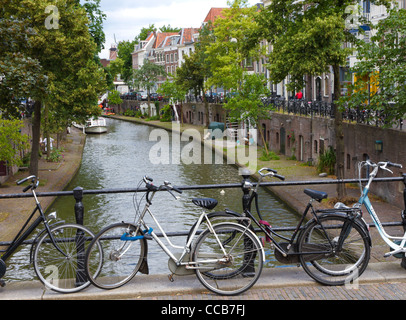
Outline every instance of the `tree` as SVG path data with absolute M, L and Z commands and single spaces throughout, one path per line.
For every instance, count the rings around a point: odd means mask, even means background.
M 20 116 L 20 114 L 26 110 L 20 108 L 21 104 L 20 101 L 27 98 L 34 92 L 44 92 L 47 84 L 47 77 L 42 74 L 42 69 L 38 60 L 30 56 L 26 49 L 32 47 L 30 36 L 34 35 L 35 31 L 29 27 L 29 23 L 27 20 L 12 18 L 7 18 L 2 14 L 0 17 L 0 45 L 2 49 L 0 64 L 0 105 L 3 112 L 3 117 L 11 118 Z
M 183 123 L 183 107 L 182 103 L 188 90 L 181 84 L 180 85 L 178 81 L 171 82 L 173 81 L 166 80 L 161 86 L 158 90 L 158 94 L 159 93 L 163 94 L 166 98 L 169 98 L 169 103 L 172 99 L 173 103 L 173 109 L 175 109 L 176 108 L 175 103 L 179 101 L 180 101 L 181 105 L 180 118 L 180 122 Z
M 186 91 L 192 90 L 196 99 L 199 94 L 204 91 L 205 72 L 204 70 L 205 68 L 200 59 L 199 54 L 195 52 L 190 56 L 185 56 L 185 60 L 181 67 L 177 69 L 176 79 L 175 80 L 178 85 L 186 89 Z
M 151 89 L 155 87 L 159 76 L 165 76 L 165 71 L 164 66 L 157 65 L 153 63 L 148 60 L 146 60 L 141 68 L 133 71 L 133 81 L 134 85 L 143 88 L 147 89 L 148 99 L 148 107 L 150 104 L 150 95 Z
M 142 28 L 140 33 L 135 39 L 135 41 L 143 41 L 147 38 L 150 33 L 156 31 L 156 28 L 154 24 L 150 24 L 149 27 L 144 27 Z
M 304 76 L 320 74 L 327 71 L 332 67 L 334 75 L 334 121 L 337 165 L 336 170 L 337 179 L 344 179 L 344 136 L 342 124 L 342 114 L 337 103 L 340 92 L 340 81 L 339 76 L 340 66 L 345 65 L 349 51 L 344 46 L 344 42 L 355 42 L 355 38 L 346 27 L 346 22 L 352 15 L 348 8 L 358 4 L 358 1 L 340 0 L 319 1 L 307 0 L 294 4 L 293 0 L 273 0 L 270 5 L 260 12 L 258 18 L 258 29 L 251 32 L 248 37 L 249 41 L 267 39 L 272 46 L 272 50 L 269 54 L 269 66 L 271 82 L 280 83 L 289 75 L 291 81 L 289 85 L 289 90 L 302 89 L 305 83 Z M 345 185 L 337 184 L 338 198 L 345 197 Z M 388 1 L 376 1 L 377 5 Z
M 352 92 L 344 100 L 353 108 L 361 107 L 370 110 L 369 115 L 369 121 L 383 121 L 384 126 L 389 127 L 405 117 L 406 109 L 406 9 L 393 8 L 386 19 L 380 20 L 376 27 L 376 34 L 372 37 L 370 42 L 361 42 L 358 48 L 357 55 L 358 61 L 352 69 L 356 76 L 356 82 L 350 88 Z
M 42 90 L 30 90 L 30 96 L 34 101 L 32 144 L 30 166 L 30 173 L 38 175 L 38 162 L 39 144 L 41 129 L 41 117 L 46 110 L 52 110 L 55 115 L 62 117 L 67 126 L 71 120 L 79 121 L 99 113 L 97 106 L 97 97 L 104 91 L 105 77 L 104 71 L 94 62 L 94 55 L 97 47 L 89 32 L 88 25 L 89 21 L 86 12 L 83 7 L 74 2 L 67 0 L 60 0 L 57 7 L 47 0 L 22 0 L 18 2 L 7 0 L 2 0 L 2 18 L 9 19 L 17 19 L 24 22 L 33 31 L 27 36 L 31 45 L 21 49 L 21 52 L 32 60 L 37 62 L 40 67 L 40 78 L 47 79 L 46 87 Z
M 233 2 L 229 2 L 230 8 L 223 12 L 225 18 L 218 18 L 213 25 L 213 35 L 214 41 L 206 48 L 207 60 L 210 66 L 210 76 L 208 80 L 208 85 L 220 87 L 230 91 L 232 98 L 228 99 L 224 106 L 230 113 L 232 117 L 244 121 L 249 120 L 252 125 L 257 125 L 259 118 L 269 117 L 269 109 L 261 101 L 261 96 L 268 95 L 265 78 L 261 75 L 257 74 L 250 74 L 247 70 L 251 63 L 260 57 L 264 53 L 260 45 L 259 41 L 251 46 L 245 45 L 246 37 L 246 31 L 256 28 L 256 7 L 247 8 L 247 1 L 243 0 L 234 0 Z M 264 141 L 262 130 L 259 130 L 263 141 Z M 265 142 L 264 145 L 267 150 Z
M 28 137 L 25 135 L 21 135 L 21 130 L 24 125 L 23 121 L 19 120 L 5 120 L 0 117 L 0 161 L 5 161 L 9 166 L 18 165 L 21 163 L 20 152 L 24 150 L 28 147 Z
M 98 53 L 104 48 L 105 36 L 103 29 L 103 22 L 106 18 L 106 14 L 103 13 L 100 8 L 100 0 L 84 0 L 83 7 L 86 11 L 89 21 L 88 27 L 90 34 L 97 46 L 96 52 Z M 81 4 L 79 0 L 77 0 L 77 4 Z
M 159 28 L 159 29 L 162 33 L 169 32 L 178 32 L 182 29 L 181 28 L 171 27 L 171 26 L 169 23 L 168 26 L 165 25 Z
M 132 76 L 133 67 L 132 64 L 132 52 L 134 51 L 134 47 L 137 42 L 138 41 L 134 40 L 132 41 L 120 41 L 117 48 L 118 50 L 118 58 L 122 60 L 123 61 L 123 65 L 121 69 L 121 76 L 123 80 L 127 83 L 129 82 Z

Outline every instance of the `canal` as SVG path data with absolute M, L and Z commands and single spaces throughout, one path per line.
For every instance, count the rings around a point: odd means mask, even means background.
M 162 184 L 165 180 L 169 181 L 175 186 L 235 183 L 240 183 L 242 179 L 236 166 L 223 163 L 222 159 L 213 159 L 212 164 L 189 164 L 181 163 L 157 164 L 155 159 L 151 161 L 150 150 L 157 146 L 157 140 L 150 141 L 151 132 L 158 129 L 150 126 L 112 119 L 107 119 L 108 132 L 100 135 L 87 135 L 81 167 L 79 171 L 66 190 L 73 190 L 77 185 L 85 189 L 132 188 L 137 186 L 145 174 L 153 178 L 156 185 Z M 226 208 L 240 212 L 242 211 L 242 192 L 240 188 L 224 189 L 192 190 L 184 191 L 177 201 L 167 191 L 156 194 L 151 209 L 166 232 L 181 231 L 188 231 L 203 210 L 195 205 L 190 200 L 194 197 L 210 197 L 218 200 L 218 204 L 214 211 L 220 211 Z M 132 193 L 114 194 L 85 195 L 83 201 L 85 212 L 84 224 L 96 233 L 104 227 L 112 223 L 123 221 L 134 221 L 135 212 Z M 265 219 L 277 227 L 292 226 L 297 224 L 298 218 L 294 212 L 270 193 L 262 189 L 260 193 L 260 207 Z M 168 269 L 167 265 L 168 257 L 154 242 L 149 242 L 149 251 L 148 258 L 150 274 L 167 273 Z M 57 211 L 59 217 L 68 222 L 74 222 L 74 197 L 59 197 L 49 209 L 48 212 Z M 266 267 L 272 267 L 280 264 L 274 259 L 273 252 L 266 252 Z M 34 274 L 33 270 L 26 271 L 22 267 L 18 274 L 14 274 L 15 278 L 29 277 Z M 170 240 L 177 245 L 183 245 L 186 237 L 175 237 Z M 17 254 L 15 260 L 9 264 L 18 263 L 18 257 L 22 258 L 25 254 Z M 137 193 L 138 201 L 145 193 Z M 180 149 L 185 145 L 190 142 L 181 142 Z M 156 227 L 155 232 L 161 232 Z

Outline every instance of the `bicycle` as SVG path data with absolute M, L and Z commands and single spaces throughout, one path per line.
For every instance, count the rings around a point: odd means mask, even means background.
M 355 280 L 364 272 L 369 262 L 371 241 L 365 221 L 361 218 L 361 211 L 347 208 L 315 210 L 312 204 L 315 200 L 319 202 L 328 197 L 327 193 L 310 189 L 304 189 L 304 193 L 311 197 L 298 223 L 290 237 L 283 236 L 272 228 L 271 224 L 262 218 L 258 203 L 258 188 L 265 177 L 274 177 L 282 180 L 286 179 L 271 168 L 263 168 L 258 171 L 260 176 L 255 188 L 249 180 L 249 175 L 243 175 L 242 189 L 244 193 L 243 200 L 244 206 L 242 214 L 226 209 L 222 212 L 215 212 L 207 217 L 219 219 L 223 218 L 244 216 L 249 218 L 260 229 L 254 230 L 258 233 L 264 233 L 265 237 L 261 239 L 263 246 L 269 242 L 274 249 L 275 258 L 281 263 L 301 265 L 307 274 L 316 281 L 325 285 L 342 285 Z M 251 207 L 254 200 L 259 220 L 254 217 Z M 312 218 L 303 225 L 309 212 L 311 212 Z
M 354 204 L 354 210 L 359 210 L 364 205 L 378 231 L 379 234 L 384 241 L 390 248 L 390 252 L 384 254 L 385 258 L 392 256 L 399 258 L 404 258 L 406 253 L 406 229 L 404 234 L 402 237 L 394 236 L 387 234 L 382 224 L 369 199 L 368 194 L 370 189 L 370 185 L 377 175 L 379 169 L 387 171 L 393 174 L 393 170 L 387 169 L 390 167 L 402 168 L 402 164 L 393 163 L 389 161 L 375 163 L 369 160 L 358 162 L 358 167 L 359 183 L 360 187 L 361 195 L 357 203 Z M 369 174 L 368 181 L 364 188 L 362 188 L 361 173 L 363 166 L 369 166 L 373 168 L 372 172 Z M 338 204 L 342 207 L 346 207 L 342 204 Z M 403 212 L 404 216 L 406 212 Z
M 86 275 L 84 269 L 84 257 L 86 245 L 95 236 L 90 230 L 81 225 L 59 221 L 49 224 L 53 220 L 57 220 L 55 211 L 46 217 L 35 192 L 39 184 L 39 180 L 34 174 L 17 182 L 19 186 L 30 179 L 30 184 L 23 189 L 23 193 L 31 189 L 36 205 L 33 211 L 11 243 L 6 250 L 2 250 L 3 254 L 0 259 L 0 279 L 5 275 L 7 267 L 5 262 L 25 241 L 40 224 L 44 223 L 44 229 L 40 231 L 32 242 L 30 253 L 30 264 L 33 264 L 35 272 L 40 281 L 48 288 L 59 293 L 70 293 L 77 292 L 89 286 L 90 282 L 86 279 Z M 34 215 L 39 211 L 39 216 L 33 221 Z M 5 287 L 5 281 L 1 279 L 1 286 Z
M 186 275 L 195 274 L 203 286 L 215 293 L 221 295 L 237 295 L 247 290 L 255 284 L 262 271 L 264 259 L 264 252 L 258 237 L 249 228 L 249 223 L 244 225 L 233 222 L 226 222 L 212 224 L 204 210 L 197 220 L 195 228 L 190 231 L 191 235 L 187 240 L 184 246 L 177 246 L 172 243 L 150 208 L 153 199 L 157 191 L 167 191 L 176 199 L 174 191 L 182 194 L 182 190 L 172 186 L 168 181 L 158 187 L 152 184 L 152 179 L 146 176 L 140 181 L 137 190 L 144 183 L 147 191 L 138 203 L 136 199 L 138 191 L 134 195 L 135 218 L 133 223 L 127 222 L 116 223 L 106 227 L 97 234 L 88 247 L 85 260 L 86 273 L 90 281 L 97 287 L 104 289 L 111 289 L 119 287 L 127 283 L 139 272 L 149 274 L 147 258 L 148 252 L 147 240 L 154 240 L 169 257 L 169 280 L 173 281 L 173 275 Z M 208 198 L 195 198 L 191 201 L 196 205 L 209 210 L 214 208 L 217 204 L 217 200 Z M 144 219 L 147 213 L 158 227 L 169 246 L 162 241 Z M 102 254 L 93 248 L 99 242 L 103 248 Z M 204 222 L 208 227 L 198 233 L 199 228 Z M 141 212 L 140 204 L 145 196 L 145 206 Z M 173 252 L 178 248 L 182 252 Z M 101 271 L 97 270 L 101 264 Z

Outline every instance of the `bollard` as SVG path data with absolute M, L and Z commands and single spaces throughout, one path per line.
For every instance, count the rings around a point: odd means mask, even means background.
M 76 286 L 80 286 L 87 282 L 87 279 L 85 271 L 85 248 L 84 244 L 85 242 L 84 235 L 83 231 L 79 231 L 76 235 L 75 240 L 77 251 L 77 267 L 76 282 Z M 83 196 L 83 188 L 78 187 L 73 190 L 73 194 L 76 201 L 74 210 L 75 212 L 76 223 L 82 225 L 84 224 L 84 206 L 82 202 Z
M 251 211 L 250 210 L 250 190 L 252 186 L 249 180 L 250 174 L 250 173 L 248 170 L 247 172 L 243 172 L 242 177 L 243 175 L 243 179 L 241 187 L 243 192 L 242 203 L 243 208 L 243 212 L 245 212 L 247 210 Z

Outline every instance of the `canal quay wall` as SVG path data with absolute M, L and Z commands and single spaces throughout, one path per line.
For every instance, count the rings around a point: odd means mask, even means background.
M 64 145 L 64 160 L 60 163 L 52 163 L 41 160 L 39 177 L 42 182 L 39 189 L 40 192 L 62 191 L 73 178 L 80 167 L 86 136 L 79 130 L 72 128 Z M 0 241 L 11 241 L 34 207 L 33 198 L 24 198 L 20 199 L 1 199 L 0 206 Z M 321 179 L 317 174 L 314 167 L 301 165 L 298 161 L 285 161 L 282 155 L 282 160 L 259 162 L 258 166 L 270 166 L 286 177 L 286 181 L 308 181 Z M 303 192 L 304 186 L 282 186 L 268 187 L 272 193 L 297 212 L 302 212 L 309 199 Z M 383 222 L 401 222 L 400 214 L 402 206 L 398 206 L 376 198 L 371 201 Z M 0 187 L 0 194 L 13 194 L 22 192 L 21 187 L 15 185 L 16 181 L 26 176 L 28 172 L 20 171 Z M 117 116 L 109 116 L 112 118 L 140 123 L 172 131 L 171 123 L 164 123 L 157 121 L 146 121 L 131 117 Z M 385 261 L 389 259 L 383 259 L 383 254 L 389 250 L 385 244 L 379 244 L 379 235 L 373 235 L 374 242 L 373 255 L 376 261 Z M 330 198 L 336 197 L 336 187 L 333 183 L 325 185 L 314 185 L 309 187 L 327 192 Z M 41 197 L 41 203 L 45 209 L 50 206 L 55 199 L 51 197 Z M 347 188 L 348 195 L 356 199 L 359 195 L 359 188 Z M 203 126 L 195 126 L 187 123 L 181 128 L 195 128 L 203 132 Z M 331 207 L 330 203 L 316 204 L 322 207 Z M 383 185 L 398 184 L 395 182 L 390 182 Z M 401 232 L 402 228 L 398 227 L 395 232 Z M 367 223 L 371 223 L 370 218 L 366 216 Z M 222 153 L 222 147 L 215 150 Z
M 309 186 L 299 185 L 278 186 L 266 187 L 270 192 L 291 208 L 298 213 L 302 213 L 310 198 L 302 192 L 306 187 L 317 190 L 323 191 L 327 193 L 331 201 L 319 203 L 313 203 L 317 209 L 331 208 L 334 204 L 333 200 L 337 197 L 336 184 L 324 184 L 320 185 L 314 184 Z M 401 200 L 390 202 L 386 201 L 380 196 L 370 196 L 372 205 L 383 223 L 401 222 L 401 213 L 404 208 L 402 193 L 404 189 L 404 182 L 384 182 L 375 184 L 376 189 L 391 190 L 396 189 L 395 195 Z M 270 167 L 278 171 L 279 174 L 284 175 L 287 181 L 319 181 L 331 179 L 332 177 L 328 177 L 322 178 L 318 175 L 314 166 L 303 165 L 300 161 L 287 160 L 288 157 L 281 155 L 281 160 L 262 161 L 258 160 L 258 166 Z M 388 247 L 377 232 L 376 228 L 372 227 L 370 230 L 373 243 L 371 258 L 371 262 L 379 262 L 394 261 L 398 259 L 393 257 L 385 258 L 382 256 L 388 251 Z M 111 118 L 143 124 L 171 131 L 172 129 L 172 123 L 156 121 L 147 121 L 142 119 L 117 115 L 110 115 Z M 358 200 L 360 193 L 358 186 L 347 186 L 346 191 L 348 200 L 354 202 Z M 187 123 L 181 126 L 182 130 L 193 128 L 200 131 L 202 138 L 204 134 L 204 127 Z M 402 226 L 392 226 L 388 228 L 389 234 L 394 234 L 399 235 L 404 233 Z M 208 143 L 215 151 L 223 154 L 223 148 L 216 148 L 214 144 Z M 365 212 L 364 217 L 367 223 L 372 225 L 372 220 L 369 215 Z M 258 174 L 251 175 L 253 180 L 258 180 Z M 358 175 L 352 174 L 349 178 L 353 179 Z M 374 194 L 375 190 L 370 193 Z M 379 184 L 382 186 L 376 187 Z
M 334 119 L 317 116 L 310 117 L 284 113 L 272 112 L 270 119 L 259 121 L 259 127 L 262 131 L 266 143 L 270 150 L 287 157 L 293 157 L 301 162 L 317 165 L 320 155 L 330 147 L 335 147 Z M 374 162 L 389 161 L 406 166 L 406 148 L 406 131 L 394 129 L 384 129 L 371 125 L 343 122 L 344 142 L 345 147 L 344 156 L 344 178 L 353 179 L 358 178 L 358 171 L 357 162 L 369 159 Z M 222 104 L 209 103 L 206 111 L 204 103 L 182 103 L 183 124 L 206 126 L 212 121 L 226 123 L 227 116 Z M 404 202 L 403 195 L 404 185 L 401 181 L 387 184 L 376 183 L 372 185 L 371 191 L 382 199 L 399 207 L 404 208 Z M 145 101 L 124 100 L 122 105 L 113 107 L 117 114 L 121 114 L 129 109 L 134 110 Z M 380 177 L 392 177 L 401 176 L 405 169 L 392 168 L 393 175 L 387 172 L 380 173 Z M 382 151 L 376 151 L 376 143 L 383 147 Z M 165 103 L 160 100 L 158 109 L 162 109 Z M 261 147 L 264 143 L 258 137 L 258 143 Z M 176 108 L 180 112 L 180 105 Z M 156 104 L 152 101 L 151 106 Z

